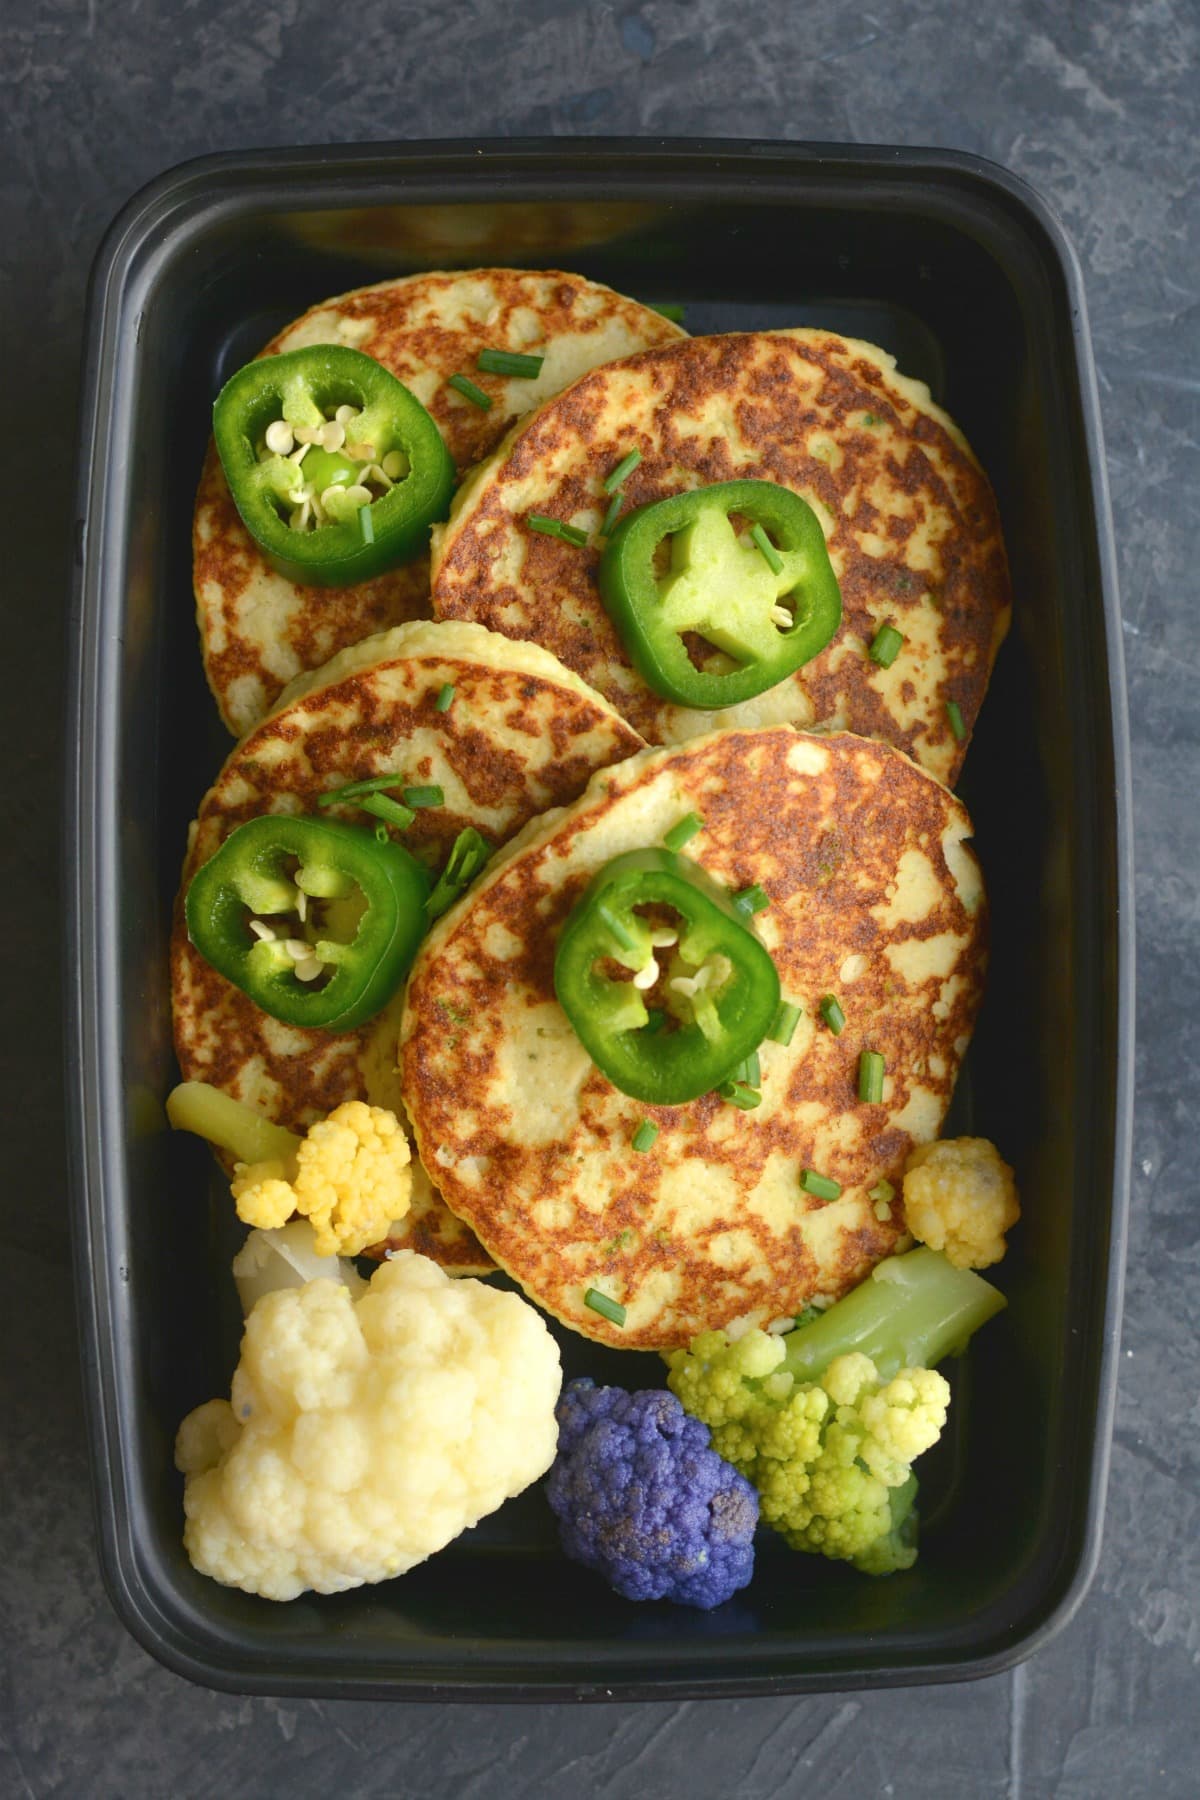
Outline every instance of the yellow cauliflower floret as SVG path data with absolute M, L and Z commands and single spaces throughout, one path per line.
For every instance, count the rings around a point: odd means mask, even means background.
M 978 1138 L 945 1139 L 917 1148 L 909 1157 L 903 1182 L 903 1204 L 910 1233 L 960 1268 L 984 1268 L 1000 1260 L 1006 1252 L 1005 1233 L 1021 1216 L 1013 1173 L 990 1141 Z
M 285 1601 L 306 1590 L 336 1592 L 399 1575 L 435 1552 L 547 1472 L 558 1446 L 555 1407 L 562 1378 L 557 1347 L 540 1316 L 525 1300 L 469 1279 L 451 1280 L 430 1260 L 402 1251 L 380 1267 L 359 1300 L 344 1286 L 325 1278 L 263 1295 L 248 1316 L 230 1401 L 212 1400 L 185 1418 L 177 1436 L 176 1464 L 185 1475 L 185 1547 L 196 1569 L 229 1586 Z
M 344 1103 L 310 1128 L 295 1153 L 295 1171 L 289 1179 L 285 1165 L 277 1161 L 238 1165 L 232 1185 L 238 1216 L 246 1223 L 266 1230 L 282 1226 L 295 1212 L 310 1219 L 317 1256 L 354 1256 L 387 1235 L 389 1225 L 405 1216 L 412 1201 L 411 1147 L 397 1119 L 390 1111 L 358 1101 Z
M 232 1183 L 232 1190 L 239 1218 L 247 1224 L 266 1230 L 281 1228 L 297 1210 L 297 1194 L 287 1175 L 284 1163 L 275 1160 L 247 1165 L 238 1163 Z

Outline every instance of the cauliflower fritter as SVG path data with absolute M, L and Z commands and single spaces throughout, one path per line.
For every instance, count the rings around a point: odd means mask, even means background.
M 526 1301 L 470 1279 L 451 1279 L 428 1259 L 404 1251 L 380 1266 L 359 1300 L 344 1286 L 324 1279 L 265 1294 L 249 1314 L 229 1400 L 210 1400 L 185 1418 L 177 1435 L 176 1464 L 185 1476 L 185 1546 L 195 1568 L 224 1584 L 282 1602 L 310 1589 L 329 1594 L 403 1574 L 543 1475 L 555 1457 L 561 1371 L 558 1350 L 542 1319 Z
M 985 1268 L 1001 1260 L 1006 1250 L 1005 1233 L 1020 1219 L 1020 1209 L 1013 1172 L 988 1139 L 966 1137 L 939 1141 L 919 1147 L 909 1157 L 903 1182 L 903 1204 L 909 1232 L 959 1268 Z

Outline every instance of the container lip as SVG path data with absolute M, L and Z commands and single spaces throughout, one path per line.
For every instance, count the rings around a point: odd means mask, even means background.
M 1078 1611 L 1099 1563 L 1114 1412 L 1128 1216 L 1133 1106 L 1134 942 L 1131 766 L 1121 623 L 1099 404 L 1081 267 L 1073 243 L 1053 209 L 1025 179 L 974 153 L 950 149 L 735 138 L 526 138 L 482 140 L 438 139 L 224 152 L 183 161 L 146 184 L 118 211 L 98 245 L 89 282 L 79 418 L 76 547 L 67 684 L 68 769 L 62 852 L 72 937 L 79 950 L 64 998 L 72 1240 L 97 1535 L 104 1582 L 117 1613 L 144 1648 L 174 1671 L 204 1685 L 244 1693 L 419 1699 L 546 1701 L 770 1695 L 977 1678 L 1010 1669 L 1057 1634 Z M 981 203 L 1000 204 L 1037 235 L 1065 285 L 1105 626 L 1114 784 L 1116 963 L 1112 1203 L 1106 1240 L 1105 1310 L 1094 1386 L 1097 1426 L 1088 1458 L 1086 1498 L 1066 1566 L 1046 1581 L 1040 1603 L 1000 1647 L 963 1661 L 933 1660 L 856 1674 L 829 1666 L 732 1678 L 696 1673 L 682 1680 L 627 1678 L 527 1682 L 473 1675 L 463 1683 L 335 1671 L 266 1675 L 220 1664 L 209 1633 L 204 1655 L 186 1647 L 143 1570 L 134 1539 L 126 1471 L 117 1447 L 120 1399 L 115 1352 L 121 1271 L 108 1267 L 105 1194 L 113 1157 L 98 1128 L 101 1107 L 96 1075 L 115 1046 L 103 1042 L 107 977 L 89 896 L 99 891 L 111 853 L 102 833 L 102 775 L 114 762 L 114 723 L 100 703 L 102 674 L 115 660 L 117 645 L 104 637 L 95 607 L 104 521 L 96 506 L 104 490 L 96 448 L 108 421 L 117 346 L 115 307 L 136 259 L 152 242 L 169 242 L 216 203 L 259 205 L 266 185 L 310 186 L 328 206 L 349 205 L 356 182 L 426 167 L 441 179 L 496 173 L 586 177 L 601 158 L 610 172 L 643 184 L 670 177 L 693 182 L 700 194 L 717 176 L 810 172 L 829 180 L 894 176 L 897 182 L 965 183 Z

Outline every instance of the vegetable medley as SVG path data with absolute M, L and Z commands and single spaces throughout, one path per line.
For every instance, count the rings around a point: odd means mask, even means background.
M 529 308 L 491 344 L 458 312 L 447 364 L 413 372 L 414 333 L 394 332 L 388 359 L 332 340 L 262 356 L 231 377 L 214 404 L 215 444 L 233 508 L 224 527 L 238 556 L 320 621 L 325 593 L 376 580 L 409 597 L 434 536 L 434 618 L 452 543 L 517 457 L 525 473 L 521 507 L 494 527 L 495 559 L 477 570 L 482 626 L 430 625 L 446 647 L 391 739 L 375 744 L 403 632 L 305 673 L 270 716 L 305 756 L 312 792 L 264 778 L 184 884 L 178 926 L 213 1042 L 229 995 L 304 1089 L 254 1087 L 263 1056 L 226 1038 L 212 1079 L 185 1079 L 167 1102 L 172 1125 L 206 1137 L 226 1165 L 235 1214 L 251 1230 L 233 1265 L 246 1325 L 229 1395 L 193 1409 L 177 1434 L 189 1558 L 203 1574 L 274 1601 L 397 1578 L 540 1479 L 564 1552 L 628 1599 L 715 1608 L 752 1582 L 758 1533 L 877 1577 L 911 1567 L 918 1549 L 918 1462 L 945 1431 L 952 1392 L 941 1365 L 1006 1303 L 976 1271 L 1000 1261 L 1019 1210 L 1013 1174 L 987 1139 L 938 1139 L 978 999 L 982 886 L 963 849 L 971 822 L 922 763 L 921 735 L 965 747 L 982 692 L 953 681 L 936 553 L 902 582 L 878 516 L 848 558 L 829 501 L 828 470 L 874 464 L 872 434 L 960 460 L 987 487 L 957 428 L 880 351 L 827 337 L 871 399 L 822 414 L 805 479 L 776 463 L 770 414 L 752 456 L 731 400 L 704 480 L 663 447 L 685 430 L 659 369 L 689 367 L 697 395 L 731 340 L 670 338 L 646 310 L 596 289 L 646 333 L 596 365 L 565 364 L 561 386 L 657 406 L 656 429 L 597 459 L 589 493 L 556 485 L 565 457 L 553 330 Z M 556 724 L 555 762 L 579 762 L 573 790 L 511 806 L 513 722 L 539 682 L 601 720 L 647 729 L 637 693 L 681 710 L 659 749 L 585 739 L 585 725 Z M 483 603 L 509 530 L 520 538 L 521 577 L 573 620 L 574 641 L 550 624 L 538 675 L 513 662 Z M 633 1310 L 663 1360 L 663 1385 L 639 1390 L 563 1379 L 554 1329 L 633 1343 Z M 458 1115 L 454 1140 L 435 1138 L 425 1081 L 408 1081 L 420 989 L 433 983 L 440 1032 L 436 1095 Z M 690 776 L 687 746 L 734 729 L 738 756 L 766 758 L 779 789 Z M 535 1018 L 548 1069 L 522 1071 L 507 1010 L 480 1019 L 450 995 L 467 979 Z M 803 1247 L 775 1285 L 745 1246 L 755 1210 Z M 451 421 L 464 406 L 495 423 L 494 455 L 466 476 Z M 328 303 L 345 324 L 366 304 L 409 306 L 419 276 Z M 666 816 L 607 775 L 614 758 L 681 796 Z M 481 1244 L 475 1275 L 458 1272 L 443 1225 L 457 1207 Z M 857 684 L 861 711 L 822 710 L 822 669 Z M 464 643 L 487 673 L 491 704 L 463 702 Z M 542 1174 L 527 1195 L 525 1160 L 491 1131 L 495 1103 Z M 590 1210 L 612 1237 L 603 1257 L 562 1223 Z M 503 914 L 499 899 L 528 865 L 535 913 Z M 584 685 L 603 632 L 615 677 L 606 698 Z M 350 1068 L 326 1105 L 313 1105 L 315 1071 Z M 187 1075 L 194 1024 L 177 988 L 177 1039 Z M 358 708 L 354 729 L 327 724 L 348 682 Z M 937 844 L 913 819 L 925 804 L 950 821 Z M 796 348 L 782 332 L 774 406 Z M 514 1274 L 526 1296 L 491 1285 L 490 1264 Z M 811 934 L 834 960 L 796 960 Z M 970 627 L 994 648 L 1000 634 L 983 614 Z M 910 683 L 901 732 L 894 681 Z M 456 948 L 473 919 L 482 949 Z

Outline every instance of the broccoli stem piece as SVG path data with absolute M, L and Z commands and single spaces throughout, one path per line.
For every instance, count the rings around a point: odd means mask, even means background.
M 207 1083 L 188 1080 L 176 1086 L 166 1100 L 167 1116 L 173 1129 L 190 1131 L 233 1155 L 237 1160 L 248 1164 L 276 1160 L 290 1165 L 301 1139 L 266 1119 L 256 1111 Z
M 867 1279 L 814 1321 L 800 1326 L 785 1337 L 785 1358 L 778 1370 L 790 1372 L 797 1381 L 814 1380 L 836 1358 L 851 1352 L 862 1352 L 877 1366 L 881 1379 L 888 1380 L 902 1368 L 932 1368 L 947 1355 L 963 1349 L 974 1332 L 1007 1304 L 1003 1295 L 973 1271 L 954 1267 L 939 1253 L 923 1247 L 881 1262 Z

